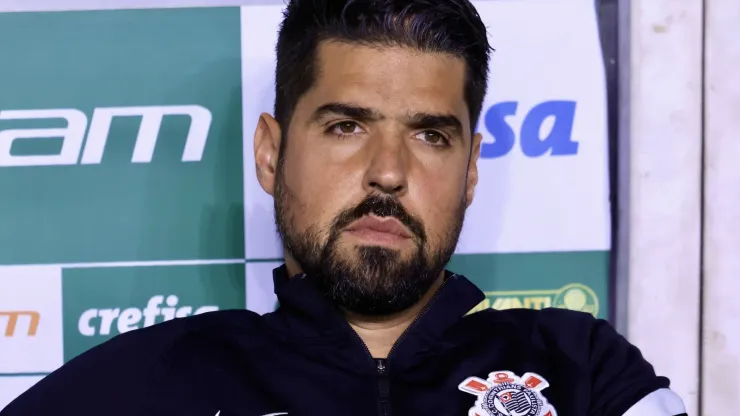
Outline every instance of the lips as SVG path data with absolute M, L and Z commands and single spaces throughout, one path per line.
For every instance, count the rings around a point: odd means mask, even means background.
M 405 238 L 411 238 L 412 236 L 408 229 L 401 224 L 397 219 L 390 217 L 381 218 L 374 216 L 366 216 L 351 224 L 347 229 L 347 231 L 356 232 L 369 231 L 389 234 Z

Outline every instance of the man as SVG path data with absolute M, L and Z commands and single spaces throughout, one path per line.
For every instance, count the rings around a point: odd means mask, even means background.
M 1 415 L 187 415 L 210 416 L 311 415 L 378 415 L 643 416 L 684 414 L 683 405 L 640 354 L 607 324 L 581 313 L 553 309 L 470 312 L 485 296 L 464 277 L 444 270 L 457 244 L 466 208 L 473 202 L 481 135 L 474 132 L 486 90 L 490 49 L 484 25 L 468 0 L 292 0 L 287 7 L 277 46 L 275 115 L 261 114 L 253 141 L 257 176 L 264 190 L 274 196 L 277 227 L 285 246 L 285 265 L 274 271 L 275 290 L 281 304 L 277 312 L 260 316 L 248 311 L 223 311 L 175 320 L 124 334 L 79 356 L 37 384 L 5 409 Z

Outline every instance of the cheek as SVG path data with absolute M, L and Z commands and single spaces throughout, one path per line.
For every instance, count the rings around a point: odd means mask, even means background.
M 460 180 L 450 180 L 454 176 L 426 175 L 424 182 L 419 184 L 417 191 L 416 205 L 420 208 L 417 212 L 421 212 L 430 240 L 436 242 L 445 235 L 458 219 L 459 210 L 463 201 L 465 189 L 464 178 Z
M 337 214 L 349 206 L 348 196 L 352 195 L 346 188 L 347 173 L 341 175 L 324 165 L 322 169 L 315 168 L 307 163 L 300 163 L 285 169 L 285 184 L 290 190 L 293 196 L 290 209 L 294 219 L 294 226 L 302 232 L 311 227 L 320 232 L 321 236 L 325 237 L 329 227 Z

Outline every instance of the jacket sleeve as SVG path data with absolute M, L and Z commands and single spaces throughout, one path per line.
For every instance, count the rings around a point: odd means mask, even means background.
M 120 335 L 81 354 L 42 379 L 0 411 L 0 416 L 49 416 L 56 415 L 97 416 L 103 414 L 113 416 L 136 416 L 144 400 L 151 374 L 157 370 L 157 364 L 176 338 L 180 323 L 175 320 L 147 328 L 139 329 Z
M 678 416 L 687 414 L 683 402 L 669 387 L 669 379 L 657 376 L 651 364 L 646 361 L 637 347 L 631 344 L 614 330 L 605 320 L 595 320 L 592 330 L 589 363 L 592 376 L 592 395 L 590 414 L 609 416 Z
M 662 415 L 687 416 L 682 400 L 673 392 L 669 389 L 663 388 L 655 391 L 649 394 L 638 402 L 627 411 L 623 416 L 641 416 Z

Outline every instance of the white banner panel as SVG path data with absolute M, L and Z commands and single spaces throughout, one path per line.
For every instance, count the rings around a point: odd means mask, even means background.
M 63 364 L 62 292 L 61 268 L 50 266 L 0 267 L 0 338 L 0 374 L 51 372 Z

